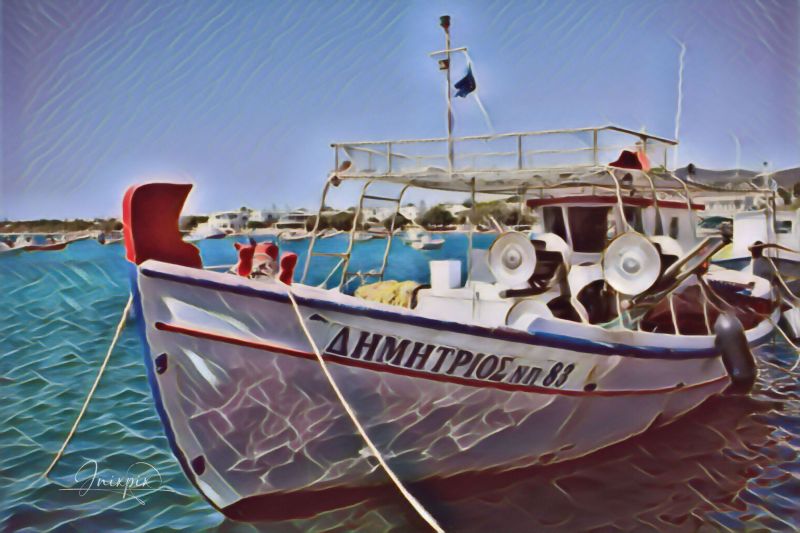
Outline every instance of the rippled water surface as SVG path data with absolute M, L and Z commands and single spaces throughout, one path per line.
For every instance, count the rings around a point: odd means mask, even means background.
M 128 294 L 128 270 L 121 245 L 102 246 L 85 240 L 58 252 L 25 253 L 0 259 L 0 364 L 3 398 L 0 409 L 0 515 L 5 531 L 203 530 L 238 531 L 405 531 L 425 528 L 400 497 L 390 490 L 347 506 L 309 500 L 309 515 L 279 522 L 250 525 L 228 521 L 205 502 L 184 477 L 166 442 L 146 381 L 139 340 L 130 319 L 76 436 L 48 480 L 40 477 L 69 430 L 103 358 Z M 787 345 L 777 341 L 759 349 L 760 378 L 751 396 L 716 397 L 677 422 L 576 461 L 497 474 L 478 474 L 410 486 L 415 494 L 448 531 L 676 531 L 759 530 L 792 531 L 800 529 L 800 390 L 796 377 L 763 362 L 791 366 L 796 355 Z M 156 468 L 162 481 L 157 490 L 133 492 L 76 490 L 96 463 L 99 477 L 123 476 L 138 461 Z M 393 265 L 388 277 L 425 278 L 427 259 L 463 254 L 465 236 L 449 235 L 444 250 L 418 252 L 399 244 L 392 251 Z M 200 243 L 206 265 L 228 263 L 235 257 L 231 239 Z M 361 244 L 356 262 L 365 265 L 378 258 L 384 246 L 378 241 Z M 287 246 L 301 252 L 305 243 L 292 243 Z M 480 236 L 479 245 L 488 245 L 488 236 Z M 334 248 L 340 244 L 334 239 L 324 245 Z M 314 268 L 312 279 L 322 276 Z

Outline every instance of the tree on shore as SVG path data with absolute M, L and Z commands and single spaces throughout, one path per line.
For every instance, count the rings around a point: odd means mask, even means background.
M 261 221 L 252 221 L 252 220 L 247 222 L 247 228 L 250 229 L 260 229 L 267 228 L 271 226 L 271 222 Z
M 207 216 L 189 216 L 181 221 L 180 228 L 183 230 L 191 230 L 197 227 L 201 223 L 207 222 L 209 217 Z
M 40 219 L 20 221 L 6 221 L 0 225 L 0 232 L 7 233 L 66 233 L 90 230 L 98 230 L 109 231 L 113 229 L 122 229 L 122 222 L 114 218 L 108 219 L 103 219 L 85 220 L 81 219 L 69 220 L 47 219 Z
M 453 224 L 455 221 L 455 217 L 445 208 L 441 205 L 436 205 L 425 212 L 418 220 L 419 224 L 426 228 L 446 226 Z
M 400 213 L 396 213 L 398 214 L 390 216 L 383 220 L 382 224 L 387 230 L 391 230 L 392 224 L 392 220 L 395 219 L 394 226 L 395 229 L 399 229 L 404 227 L 411 223 L 409 219 Z
M 342 231 L 350 231 L 352 228 L 354 215 L 353 212 L 347 211 L 337 213 L 329 217 L 323 217 L 320 224 L 320 228 L 327 227 Z M 358 225 L 360 226 L 362 221 L 360 216 L 359 218 Z

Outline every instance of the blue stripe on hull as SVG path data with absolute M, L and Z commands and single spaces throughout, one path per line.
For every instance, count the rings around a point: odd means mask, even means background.
M 431 329 L 442 330 L 487 338 L 606 356 L 622 356 L 639 358 L 677 360 L 711 358 L 718 357 L 719 353 L 715 348 L 705 349 L 672 349 L 659 347 L 626 345 L 615 343 L 608 343 L 544 332 L 527 333 L 506 328 L 501 329 L 450 322 L 419 316 L 411 316 L 391 311 L 349 306 L 339 303 L 296 295 L 295 299 L 304 306 L 413 325 Z M 288 303 L 289 299 L 286 295 L 264 289 L 242 286 L 236 286 L 210 280 L 198 279 L 142 268 L 142 274 L 146 276 L 214 290 L 261 298 L 267 300 Z
M 177 458 L 186 477 L 209 504 L 218 511 L 225 512 L 205 495 L 198 485 L 193 471 L 185 454 L 176 441 L 175 435 L 164 406 L 154 367 L 149 344 L 146 336 L 147 326 L 144 318 L 140 293 L 137 280 L 138 268 L 135 264 L 129 264 L 130 270 L 130 281 L 134 302 L 133 306 L 137 322 L 137 329 L 142 345 L 147 378 L 153 397 L 156 410 L 164 428 L 166 437 L 173 454 Z

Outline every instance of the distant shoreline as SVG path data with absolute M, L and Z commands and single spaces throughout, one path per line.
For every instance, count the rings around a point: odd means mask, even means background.
M 41 234 L 45 235 L 52 234 L 62 234 L 92 231 L 103 232 L 120 231 L 122 228 L 122 222 L 115 218 L 110 218 L 106 219 L 94 219 L 90 220 L 78 219 L 74 220 L 40 219 L 16 221 L 6 221 L 0 222 L 0 234 Z

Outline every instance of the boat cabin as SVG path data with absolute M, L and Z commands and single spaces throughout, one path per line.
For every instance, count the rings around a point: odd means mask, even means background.
M 642 234 L 655 237 L 664 236 L 673 241 L 671 250 L 676 245 L 683 251 L 688 251 L 697 244 L 696 225 L 696 213 L 705 207 L 701 204 L 672 200 L 646 198 L 639 196 L 622 196 L 620 202 L 614 195 L 576 194 L 575 195 L 528 199 L 527 205 L 537 213 L 541 221 L 541 230 L 558 235 L 571 249 L 572 264 L 597 261 L 611 238 L 624 232 L 626 226 Z M 622 214 L 617 207 L 621 202 Z

